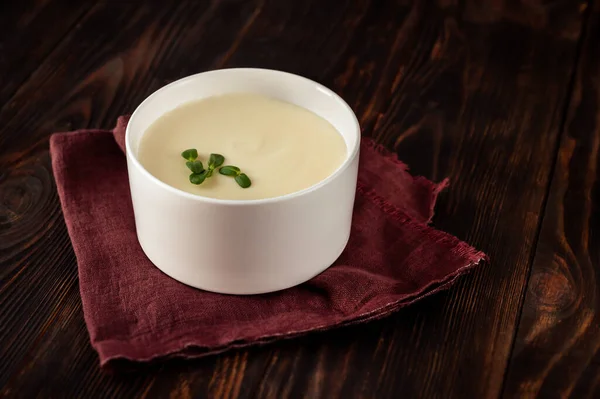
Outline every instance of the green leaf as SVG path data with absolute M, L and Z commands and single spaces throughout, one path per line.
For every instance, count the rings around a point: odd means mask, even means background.
M 194 173 L 190 174 L 189 179 L 192 184 L 198 185 L 202 184 L 207 177 L 207 172 L 206 170 L 200 173 Z
M 210 169 L 214 169 L 220 166 L 224 163 L 224 158 L 222 155 L 218 154 L 210 154 L 209 163 L 209 167 Z
M 197 159 L 198 157 L 198 153 L 196 149 L 188 149 L 184 151 L 181 154 L 183 158 L 189 161 L 193 161 Z
M 219 169 L 219 173 L 226 176 L 237 176 L 241 173 L 239 168 L 235 166 L 227 165 L 228 166 L 224 166 Z
M 186 165 L 193 173 L 198 174 L 203 172 L 205 170 L 201 161 L 189 161 L 185 163 L 187 164 Z
M 206 176 L 207 178 L 211 177 L 213 173 L 213 169 L 210 169 L 206 170 L 207 175 Z
M 235 177 L 235 181 L 237 182 L 239 186 L 243 188 L 247 188 L 251 186 L 251 182 L 249 178 L 246 174 L 242 173 Z

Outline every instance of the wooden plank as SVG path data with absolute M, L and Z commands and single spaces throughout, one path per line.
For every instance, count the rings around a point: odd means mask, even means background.
M 0 3 L 0 83 L 0 107 L 4 106 L 17 89 L 50 53 L 60 41 L 75 25 L 78 19 L 90 9 L 93 3 L 74 0 L 45 0 L 39 1 L 25 0 L 17 1 L 4 1 Z
M 537 248 L 514 349 L 507 376 L 505 397 L 549 397 L 600 398 L 600 175 L 598 154 L 600 143 L 600 21 L 600 2 L 595 1 L 587 31 L 568 115 Z
M 391 2 L 359 1 L 249 2 L 241 1 L 183 2 L 166 7 L 154 4 L 102 3 L 95 8 L 13 96 L 14 107 L 0 111 L 0 190 L 3 206 L 0 210 L 0 387 L 0 394 L 59 396 L 136 396 L 315 397 L 362 396 L 475 397 L 498 396 L 512 342 L 548 182 L 581 23 L 578 3 L 560 2 L 546 6 L 497 2 Z M 493 262 L 464 279 L 449 292 L 428 299 L 385 320 L 258 348 L 237 351 L 192 362 L 171 362 L 128 376 L 99 373 L 96 355 L 90 347 L 81 312 L 75 261 L 62 220 L 46 150 L 50 132 L 85 127 L 109 127 L 120 113 L 131 112 L 144 97 L 166 83 L 187 74 L 224 66 L 256 66 L 283 69 L 316 79 L 340 93 L 356 111 L 366 133 L 399 152 L 416 173 L 438 179 L 449 174 L 454 186 L 441 198 L 434 224 L 487 251 Z

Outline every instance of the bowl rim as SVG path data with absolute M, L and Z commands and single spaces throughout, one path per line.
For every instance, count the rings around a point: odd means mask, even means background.
M 191 200 L 208 203 L 239 206 L 264 204 L 282 202 L 305 196 L 328 184 L 344 172 L 353 162 L 357 158 L 360 147 L 361 137 L 360 124 L 353 110 L 342 97 L 327 87 L 303 76 L 279 70 L 262 68 L 221 68 L 198 73 L 181 78 L 166 85 L 156 90 L 141 102 L 130 116 L 125 135 L 125 146 L 127 159 L 151 182 L 172 193 Z M 174 187 L 158 179 L 148 171 L 144 167 L 133 153 L 129 143 L 131 122 L 144 107 L 148 103 L 161 93 L 205 75 L 227 72 L 236 71 L 252 73 L 258 71 L 269 73 L 285 75 L 291 78 L 303 80 L 316 86 L 318 90 L 330 96 L 347 111 L 352 119 L 356 140 L 354 146 L 342 164 L 332 173 L 324 179 L 317 183 L 304 189 L 290 193 L 274 197 L 247 200 L 223 199 L 213 198 L 187 192 Z

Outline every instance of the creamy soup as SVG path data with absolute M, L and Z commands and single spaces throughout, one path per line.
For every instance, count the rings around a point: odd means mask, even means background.
M 304 108 L 268 97 L 247 93 L 235 93 L 212 97 L 184 104 L 157 119 L 144 134 L 139 145 L 138 159 L 149 172 L 163 182 L 181 190 L 202 196 L 223 199 L 261 199 L 279 196 L 299 191 L 316 184 L 332 174 L 345 160 L 347 151 L 344 139 L 329 122 Z M 182 151 L 192 148 L 197 149 L 200 161 L 207 167 L 210 153 L 218 153 L 225 157 L 224 165 L 235 165 L 252 180 L 249 188 L 241 188 L 232 177 L 221 175 L 217 171 L 200 185 L 191 184 L 189 179 L 190 171 L 181 155 Z

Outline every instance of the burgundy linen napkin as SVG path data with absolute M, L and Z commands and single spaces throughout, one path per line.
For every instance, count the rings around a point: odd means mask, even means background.
M 127 117 L 120 117 L 115 130 L 89 130 L 53 134 L 50 143 L 52 164 L 65 220 L 78 262 L 80 289 L 85 319 L 92 345 L 99 354 L 101 366 L 105 366 L 118 359 L 141 361 L 170 357 L 197 357 L 239 347 L 287 338 L 312 331 L 328 329 L 378 318 L 451 285 L 458 277 L 479 263 L 486 256 L 452 236 L 428 226 L 437 196 L 447 183 L 435 184 L 426 179 L 412 177 L 404 164 L 366 137 L 362 140 L 358 190 L 350 240 L 346 249 L 332 267 L 304 284 L 280 292 L 251 296 L 222 295 L 194 289 L 172 279 L 153 266 L 144 254 L 137 240 L 129 191 L 125 157 L 122 151 Z

